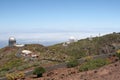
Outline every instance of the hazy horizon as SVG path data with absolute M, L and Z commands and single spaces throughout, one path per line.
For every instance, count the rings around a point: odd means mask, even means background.
M 101 33 L 103 34 L 99 33 L 75 33 L 77 32 L 71 33 L 67 33 L 63 32 L 65 33 L 19 33 L 12 35 L 14 34 L 3 34 L 0 36 L 4 38 L 0 38 L 0 48 L 7 46 L 8 44 L 9 37 L 14 37 L 16 40 L 18 45 L 19 44 L 40 44 L 46 46 L 48 46 L 60 43 L 69 41 L 69 40 L 71 36 L 76 38 L 78 40 L 87 38 L 91 37 L 102 36 L 108 34 L 110 34 L 110 32 L 106 33 Z

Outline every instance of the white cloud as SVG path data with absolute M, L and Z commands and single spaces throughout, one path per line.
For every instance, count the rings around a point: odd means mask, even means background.
M 71 32 L 67 33 L 68 32 L 64 33 L 66 32 L 62 33 L 23 33 L 9 34 L 4 34 L 0 35 L 0 40 L 9 40 L 7 39 L 11 36 L 13 36 L 18 40 L 33 40 L 48 41 L 66 41 L 71 37 L 69 36 L 73 36 L 77 39 L 81 39 L 92 36 L 95 37 L 93 36 L 98 36 L 99 34 L 100 33 L 81 33 L 75 32 L 69 33 Z M 107 34 L 105 33 L 100 34 L 102 35 Z

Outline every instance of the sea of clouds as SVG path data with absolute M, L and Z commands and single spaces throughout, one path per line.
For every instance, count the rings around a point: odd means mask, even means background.
M 1 34 L 0 37 L 0 48 L 1 48 L 8 45 L 9 36 L 10 37 L 15 37 L 16 39 L 18 44 L 35 44 L 33 43 L 37 44 L 41 44 L 46 46 L 53 45 L 59 43 L 68 41 L 71 36 L 75 37 L 77 40 L 78 40 L 90 37 L 93 36 L 91 37 L 101 36 L 109 33 L 105 32 L 107 33 L 87 33 L 73 32 L 63 32 L 61 33 L 15 33 Z

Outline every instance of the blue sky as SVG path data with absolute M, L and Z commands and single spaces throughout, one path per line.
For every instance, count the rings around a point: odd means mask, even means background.
M 18 33 L 68 33 L 79 33 L 100 33 L 115 32 L 119 32 L 120 28 L 120 0 L 0 0 L 0 33 L 3 37 L 3 34 L 8 34 L 8 36 L 13 35 L 13 36 Z

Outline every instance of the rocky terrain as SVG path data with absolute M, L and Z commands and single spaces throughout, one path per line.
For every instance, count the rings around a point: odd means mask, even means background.
M 98 69 L 87 71 L 83 72 L 79 72 L 77 67 L 73 68 L 63 68 L 59 69 L 49 72 L 45 73 L 42 78 L 33 78 L 33 76 L 28 77 L 24 80 L 34 80 L 32 79 L 37 80 L 120 80 L 120 61 L 119 61 L 115 62 L 115 63 L 104 66 Z

